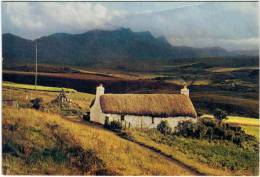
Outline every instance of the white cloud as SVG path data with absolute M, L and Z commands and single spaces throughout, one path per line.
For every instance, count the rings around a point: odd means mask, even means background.
M 104 5 L 98 3 L 80 2 L 50 2 L 46 3 L 42 2 L 18 2 L 14 3 L 3 3 L 3 17 L 9 23 L 6 28 L 4 23 L 4 31 L 11 30 L 22 33 L 29 36 L 31 34 L 36 37 L 38 33 L 46 33 L 44 34 L 59 32 L 72 32 L 70 33 L 83 32 L 93 29 L 102 27 L 106 24 L 110 22 L 113 17 L 121 15 L 123 12 L 116 10 L 111 11 L 107 9 Z
M 98 2 L 2 2 L 2 14 L 3 32 L 8 32 L 16 34 L 26 38 L 37 38 L 41 36 L 59 32 L 76 33 L 80 33 L 95 29 L 110 29 L 122 27 L 128 27 L 135 31 L 148 31 L 157 36 L 164 35 L 174 45 L 183 45 L 199 47 L 218 46 L 233 50 L 232 49 L 237 48 L 241 49 L 258 47 L 258 23 L 259 23 L 257 2 L 227 2 L 223 3 L 219 2 L 179 3 L 169 3 L 156 2 L 152 3 L 138 2 L 128 3 L 124 2 L 120 3 Z
M 169 42 L 173 44 L 174 45 L 181 46 L 186 45 L 184 46 L 198 47 L 198 43 L 199 45 L 199 47 L 211 47 L 220 46 L 230 51 L 239 49 L 244 50 L 254 50 L 258 48 L 259 44 L 259 40 L 257 37 L 253 38 L 235 39 L 223 39 L 203 38 L 199 38 L 193 39 L 182 37 L 184 38 L 169 38 Z
M 32 9 L 31 8 L 28 4 L 29 3 L 23 3 L 19 4 L 13 3 L 15 4 L 10 3 L 12 4 L 6 4 L 5 9 L 6 14 L 5 15 L 9 18 L 11 23 L 15 26 L 17 27 L 21 27 L 33 29 L 41 28 L 43 25 L 43 23 L 42 22 L 35 19 L 35 21 L 33 16 L 31 16 Z

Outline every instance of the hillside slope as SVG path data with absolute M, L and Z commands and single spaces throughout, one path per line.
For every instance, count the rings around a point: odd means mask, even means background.
M 193 175 L 193 174 L 177 164 L 163 158 L 157 154 L 126 140 L 120 138 L 112 133 L 106 130 L 83 124 L 79 124 L 62 118 L 54 114 L 37 111 L 30 109 L 23 109 L 9 108 L 5 107 L 3 111 L 3 169 L 4 174 L 37 175 L 45 175 L 49 174 L 56 175 L 143 175 Z

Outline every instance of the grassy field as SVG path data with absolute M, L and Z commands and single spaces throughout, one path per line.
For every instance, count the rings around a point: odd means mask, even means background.
M 19 109 L 7 107 L 3 107 L 3 143 L 4 147 L 3 156 L 3 168 L 5 174 L 14 174 L 27 175 L 31 174 L 38 175 L 48 174 L 59 175 L 95 175 L 99 174 L 114 175 L 190 175 L 193 174 L 177 164 L 173 163 L 157 154 L 150 151 L 135 144 L 122 139 L 118 137 L 111 132 L 95 126 L 82 123 L 79 119 L 66 119 L 57 114 L 29 109 L 25 107 L 20 107 Z M 11 95 L 12 99 L 16 99 L 20 103 L 28 102 L 29 100 L 37 97 L 41 97 L 44 103 L 48 103 L 59 94 L 55 92 L 30 90 L 24 89 L 15 89 L 3 86 L 3 97 L 7 98 Z M 88 111 L 90 103 L 94 99 L 94 95 L 79 92 L 75 92 L 68 95 L 74 102 L 80 105 L 82 110 Z M 71 158 L 66 158 L 72 151 L 76 151 Z M 29 95 L 29 99 L 25 98 Z
M 50 102 L 55 99 L 58 95 L 57 91 L 49 90 L 48 91 L 44 90 L 31 90 L 26 88 L 30 86 L 31 85 L 22 84 L 13 84 L 18 86 L 22 85 L 21 87 L 10 87 L 5 85 L 10 83 L 4 83 L 3 84 L 3 99 L 10 99 L 17 100 L 19 104 L 20 104 L 22 108 L 23 106 L 29 104 L 30 100 L 37 98 L 42 98 L 43 100 L 43 104 L 46 104 Z M 72 101 L 73 102 L 79 105 L 82 110 L 82 111 L 87 112 L 89 111 L 89 107 L 91 103 L 91 102 L 94 98 L 94 95 L 75 91 L 73 92 L 70 91 L 67 95 Z M 72 89 L 68 89 L 67 87 L 67 90 L 74 90 Z M 27 87 L 22 86 L 24 85 Z M 52 88 L 54 87 L 49 87 Z
M 256 175 L 259 173 L 258 168 L 258 163 L 259 157 L 258 152 L 249 149 L 245 149 L 238 146 L 230 142 L 221 140 L 216 140 L 210 141 L 201 139 L 187 138 L 175 136 L 165 136 L 155 130 L 149 129 L 151 130 L 142 130 L 128 131 L 129 135 L 135 139 L 135 141 L 139 142 L 159 151 L 173 158 L 178 160 L 203 174 L 220 176 L 225 175 L 229 176 L 238 175 Z
M 247 134 L 255 136 L 259 141 L 259 126 L 244 125 L 241 125 L 242 128 Z
M 76 90 L 68 88 L 51 87 L 43 86 L 36 86 L 35 88 L 35 85 L 23 84 L 14 83 L 10 82 L 4 82 L 2 85 L 5 87 L 15 88 L 24 89 L 34 90 L 45 91 L 59 92 L 60 91 L 63 89 L 66 92 L 77 92 Z
M 211 93 L 191 93 L 191 98 L 195 107 L 196 107 L 198 112 L 201 112 L 209 114 L 213 112 L 214 109 L 219 108 L 225 110 L 232 116 L 237 115 L 247 117 L 258 118 L 259 112 L 259 102 L 257 99 L 245 98 L 238 97 L 232 94 L 222 95 L 223 94 Z
M 198 170 L 199 172 L 210 175 L 255 175 L 259 173 L 257 169 L 258 165 L 258 152 L 253 151 L 249 149 L 245 149 L 226 141 L 221 142 L 216 140 L 211 141 L 180 137 L 165 137 L 161 134 L 154 130 L 140 130 L 128 131 L 128 133 L 137 141 L 143 143 L 160 151 L 167 155 L 171 156 L 176 159 Z M 246 133 L 255 136 L 259 141 L 259 119 L 253 118 L 242 117 L 234 116 L 228 116 L 228 119 L 223 122 L 225 122 L 240 125 Z M 213 115 L 204 115 L 201 117 L 209 117 L 213 118 Z
M 96 175 L 193 175 L 179 166 L 146 149 L 126 140 L 122 139 L 111 132 L 94 126 L 70 121 L 62 118 L 56 114 L 47 113 L 29 109 L 5 108 L 3 111 L 3 171 L 5 175 Z
M 247 70 L 251 69 L 252 70 L 256 70 L 259 68 L 257 67 L 244 67 L 230 68 L 216 67 L 217 68 L 212 67 L 214 68 L 210 68 L 209 71 L 214 72 L 229 72 L 236 71 Z
M 66 119 L 57 114 L 29 109 L 25 106 L 21 106 L 19 109 L 7 107 L 3 107 L 3 168 L 5 174 L 19 174 L 24 175 L 33 174 L 37 175 L 41 174 L 66 175 L 98 175 L 96 174 L 117 175 L 193 175 L 182 167 L 163 158 L 159 155 L 126 140 L 120 138 L 111 132 L 95 125 L 82 122 L 78 119 Z M 256 167 L 258 159 L 258 154 L 250 149 L 243 149 L 229 142 L 211 141 L 186 138 L 165 139 L 156 133 L 136 130 L 128 132 L 135 140 L 160 151 L 165 154 L 195 169 L 203 174 L 212 175 L 254 175 L 258 174 Z M 27 103 L 32 99 L 39 97 L 43 99 L 44 104 L 51 102 L 59 93 L 51 91 L 36 90 L 32 90 L 24 88 L 10 87 L 3 85 L 3 99 L 15 99 L 21 104 Z M 259 119 L 233 116 L 229 116 L 227 122 L 241 125 L 245 132 L 259 138 Z M 74 103 L 79 105 L 81 110 L 85 112 L 89 111 L 89 107 L 95 95 L 78 92 L 72 92 L 68 95 Z M 209 118 L 210 115 L 203 115 Z M 83 164 L 75 162 L 83 162 Z
M 242 125 L 248 125 L 255 126 L 259 126 L 260 120 L 257 118 L 242 117 L 236 116 L 227 116 L 227 118 L 228 119 L 224 120 L 224 122 L 237 124 Z M 204 115 L 202 116 L 200 117 L 208 117 L 213 118 L 213 115 Z

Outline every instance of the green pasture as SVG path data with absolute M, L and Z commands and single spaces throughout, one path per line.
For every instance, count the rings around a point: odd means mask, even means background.
M 35 85 L 24 84 L 20 84 L 11 82 L 3 82 L 2 86 L 11 88 L 24 89 L 34 90 L 45 91 L 59 92 L 60 91 L 63 89 L 66 92 L 77 92 L 76 90 L 68 88 L 54 87 L 43 86 L 39 86 L 39 85 L 35 87 Z

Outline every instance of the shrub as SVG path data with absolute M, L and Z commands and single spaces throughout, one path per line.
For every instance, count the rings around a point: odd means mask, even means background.
M 163 119 L 160 123 L 160 124 L 157 125 L 157 130 L 161 132 L 162 134 L 167 135 L 165 134 L 170 134 L 172 131 L 171 127 L 170 127 L 168 122 L 164 120 Z
M 113 120 L 113 121 L 110 122 L 109 129 L 114 130 L 122 130 L 123 127 L 121 122 Z
M 32 107 L 37 110 L 40 109 L 41 105 L 42 100 L 43 102 L 42 98 L 36 98 L 30 101 L 33 105 L 32 106 Z
M 220 124 L 222 121 L 222 120 L 227 119 L 227 114 L 224 110 L 218 109 L 216 109 L 213 113 L 214 116 L 216 120 L 218 120 Z
M 194 123 L 190 121 L 186 121 L 180 122 L 176 128 L 176 135 L 187 137 L 191 137 L 203 139 L 216 139 L 227 140 L 232 142 L 238 145 L 242 145 L 244 142 L 249 141 L 256 141 L 256 140 L 253 136 L 249 135 L 246 134 L 241 128 L 241 127 L 225 123 L 226 124 L 219 124 L 215 121 L 217 120 L 204 119 L 200 119 L 197 123 Z
M 82 117 L 84 121 L 86 121 L 90 122 L 90 114 L 88 113 L 84 113 Z
M 104 127 L 109 129 L 110 127 L 109 118 L 107 117 L 105 118 Z
M 196 132 L 194 131 L 198 128 L 194 127 L 197 125 L 190 121 L 182 121 L 184 122 L 180 122 L 176 128 L 176 133 L 185 137 L 193 136 L 192 135 Z

